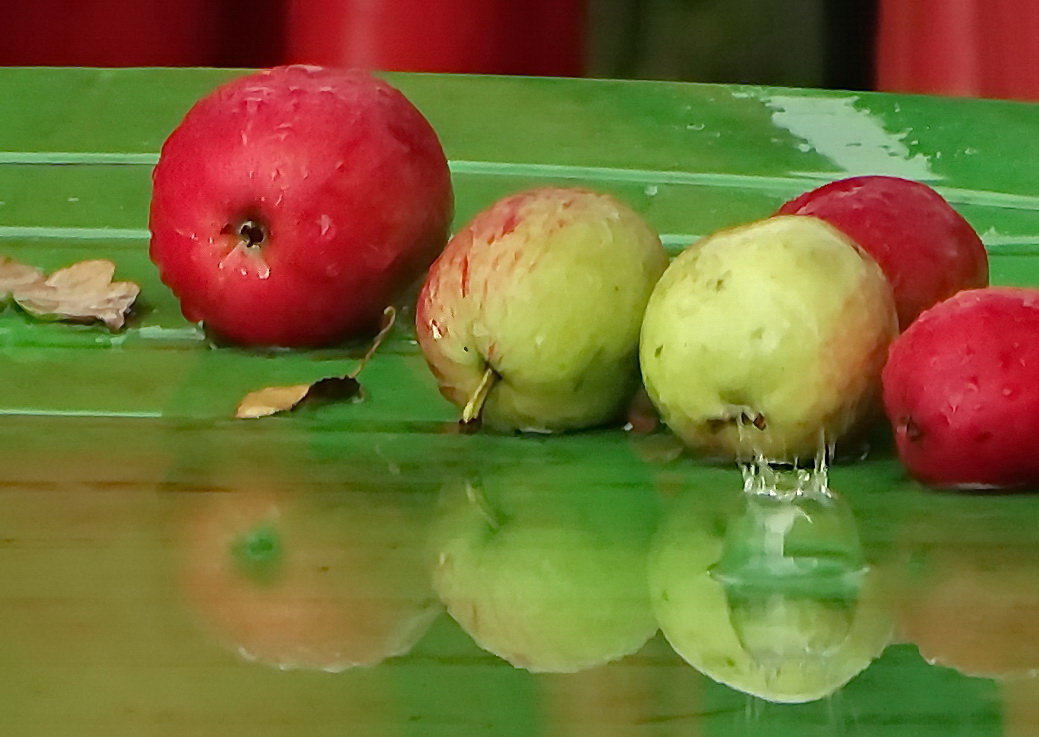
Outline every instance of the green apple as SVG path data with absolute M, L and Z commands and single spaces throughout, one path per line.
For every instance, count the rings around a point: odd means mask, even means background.
M 845 501 L 805 475 L 792 481 L 767 473 L 750 478 L 742 494 L 723 483 L 689 489 L 674 501 L 653 543 L 648 568 L 653 608 L 663 633 L 677 653 L 692 666 L 714 680 L 766 700 L 789 703 L 816 700 L 835 691 L 870 664 L 890 642 L 892 625 L 873 572 L 864 560 L 853 517 Z
M 445 397 L 463 409 L 463 421 L 481 413 L 486 424 L 499 429 L 545 432 L 571 430 L 603 424 L 619 417 L 638 383 L 637 344 L 644 307 L 668 259 L 657 235 L 636 212 L 612 197 L 580 189 L 540 188 L 509 196 L 492 205 L 456 234 L 429 272 L 418 300 L 416 323 L 418 341 Z
M 445 486 L 432 533 L 433 586 L 449 613 L 479 646 L 518 667 L 535 672 L 578 672 L 616 659 L 639 650 L 657 629 L 650 607 L 646 577 L 646 554 L 657 517 L 658 499 L 651 487 L 597 482 L 553 468 L 553 474 L 523 469 Z
M 680 253 L 660 279 L 646 308 L 640 346 L 641 366 L 648 393 L 667 424 L 693 450 L 718 458 L 793 460 L 814 457 L 821 445 L 836 442 L 872 419 L 878 407 L 880 374 L 890 340 L 897 334 L 897 320 L 891 288 L 878 265 L 842 233 L 821 220 L 806 216 L 780 216 L 716 233 Z

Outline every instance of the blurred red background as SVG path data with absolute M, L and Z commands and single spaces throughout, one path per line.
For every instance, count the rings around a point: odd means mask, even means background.
M 26 3 L 4 3 L 5 30 L 0 39 L 0 65 L 145 66 L 224 66 L 263 67 L 291 61 L 392 70 L 579 76 L 584 72 L 585 0 L 239 0 L 38 0 Z
M 585 75 L 827 87 L 1039 100 L 1039 0 L 798 0 L 794 9 L 788 0 L 448 0 L 56 0 L 6 1 L 0 10 L 4 31 L 0 36 L 0 65 L 265 67 L 292 61 L 393 70 L 580 76 Z
M 880 0 L 876 53 L 876 87 L 882 90 L 1030 100 L 1039 100 L 1039 3 L 1034 0 Z

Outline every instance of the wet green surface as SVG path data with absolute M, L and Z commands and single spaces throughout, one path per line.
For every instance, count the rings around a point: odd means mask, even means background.
M 1035 734 L 1039 688 L 1039 498 L 934 494 L 911 484 L 886 448 L 830 474 L 851 515 L 809 546 L 867 562 L 866 579 L 814 599 L 798 584 L 761 598 L 755 586 L 725 590 L 710 568 L 725 556 L 746 556 L 755 543 L 731 539 L 758 528 L 741 506 L 741 474 L 681 455 L 665 434 L 640 436 L 618 428 L 551 438 L 458 434 L 412 339 L 407 309 L 393 335 L 363 374 L 365 401 L 254 422 L 229 419 L 244 391 L 348 371 L 364 347 L 268 354 L 215 347 L 183 319 L 146 258 L 149 173 L 161 142 L 193 100 L 236 72 L 195 70 L 30 70 L 0 69 L 0 253 L 50 269 L 87 257 L 111 257 L 124 277 L 140 281 L 146 308 L 125 333 L 32 322 L 12 309 L 0 314 L 0 735 L 960 735 Z M 886 173 L 925 179 L 940 189 L 983 233 L 996 283 L 1039 284 L 1039 198 L 1033 188 L 1039 108 L 1023 104 L 693 85 L 397 75 L 393 78 L 437 126 L 452 161 L 460 222 L 505 192 L 550 181 L 614 191 L 646 215 L 673 251 L 716 228 L 766 216 L 782 201 L 824 180 L 852 173 Z M 724 682 L 753 691 L 779 683 L 768 671 L 798 648 L 809 649 L 822 681 L 804 704 L 767 703 L 702 675 L 679 652 Z M 703 667 L 688 644 L 698 637 L 716 646 L 721 670 Z M 863 646 L 843 640 L 859 623 L 872 634 Z M 668 588 L 696 594 L 692 601 L 661 603 Z

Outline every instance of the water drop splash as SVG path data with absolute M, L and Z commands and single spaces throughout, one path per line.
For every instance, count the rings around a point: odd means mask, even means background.
M 721 558 L 710 573 L 725 589 L 731 624 L 744 650 L 766 672 L 778 673 L 793 668 L 817 667 L 840 650 L 851 632 L 863 579 L 868 570 L 851 511 L 846 502 L 828 487 L 828 466 L 833 447 L 822 443 L 814 463 L 807 467 L 785 466 L 769 463 L 759 455 L 754 462 L 742 465 L 744 500 L 742 512 L 729 526 Z
M 801 465 L 797 460 L 793 463 L 775 463 L 769 460 L 760 452 L 755 453 L 753 461 L 739 464 L 744 482 L 743 489 L 747 495 L 759 495 L 789 502 L 813 499 L 836 499 L 836 494 L 830 489 L 828 472 L 830 463 L 835 454 L 835 443 L 820 435 L 814 460 L 809 466 Z M 748 445 L 748 437 L 757 425 L 748 417 L 741 417 L 738 427 L 741 445 Z M 747 427 L 748 423 L 755 427 Z

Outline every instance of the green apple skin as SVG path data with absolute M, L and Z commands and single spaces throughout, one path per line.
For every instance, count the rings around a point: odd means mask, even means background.
M 891 641 L 893 626 L 887 596 L 873 568 L 855 564 L 859 550 L 857 532 L 847 525 L 851 515 L 840 500 L 782 501 L 771 497 L 758 507 L 747 493 L 740 494 L 736 475 L 716 469 L 717 478 L 700 470 L 697 487 L 684 490 L 672 502 L 655 537 L 649 555 L 648 574 L 653 610 L 664 636 L 682 659 L 711 679 L 762 699 L 782 703 L 808 702 L 829 696 L 871 664 Z M 773 593 L 747 602 L 734 598 L 717 573 L 734 546 L 744 549 L 758 571 L 768 568 L 776 573 Z M 795 552 L 798 548 L 831 556 L 850 564 L 848 574 L 854 577 L 853 594 L 838 602 L 830 595 L 832 583 L 818 580 L 816 562 Z M 781 544 L 773 546 L 770 535 L 781 536 Z M 814 598 L 807 591 L 827 592 Z
M 418 341 L 445 397 L 462 408 L 473 398 L 488 368 L 495 372 L 497 380 L 482 407 L 483 423 L 496 429 L 544 432 L 574 430 L 608 423 L 618 417 L 638 384 L 637 342 L 644 308 L 655 283 L 666 266 L 667 257 L 658 236 L 637 213 L 611 196 L 572 188 L 538 188 L 507 197 L 488 208 L 454 236 L 428 274 L 418 300 L 416 325 Z
M 657 284 L 646 309 L 640 344 L 641 367 L 648 394 L 668 425 L 691 449 L 711 458 L 751 460 L 759 455 L 771 460 L 788 461 L 814 457 L 822 445 L 836 442 L 873 418 L 878 409 L 879 379 L 889 343 L 897 333 L 897 320 L 891 288 L 878 265 L 843 234 L 820 219 L 804 216 L 779 216 L 716 233 L 691 246 L 675 258 Z
M 659 499 L 651 487 L 635 488 L 563 483 L 532 470 L 528 473 L 450 484 L 444 488 L 432 534 L 433 587 L 450 614 L 480 647 L 531 673 L 570 673 L 585 670 L 638 651 L 658 629 L 650 607 L 646 575 L 646 554 L 659 515 Z

